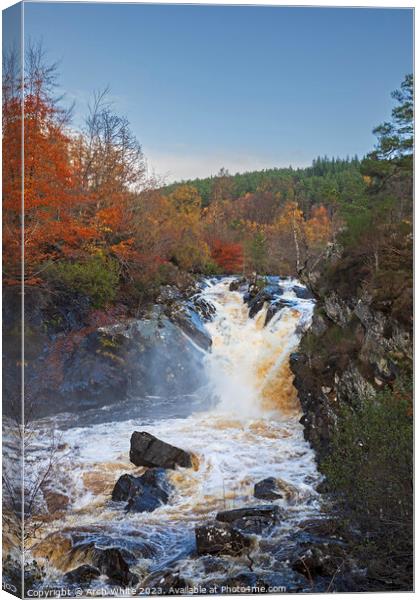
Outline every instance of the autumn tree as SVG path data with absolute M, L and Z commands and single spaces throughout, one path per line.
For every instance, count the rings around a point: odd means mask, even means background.
M 213 181 L 212 186 L 211 193 L 212 201 L 218 201 L 230 199 L 233 197 L 233 181 L 231 176 L 228 170 L 222 167 Z
M 25 75 L 23 85 L 23 114 L 16 114 L 20 101 L 18 94 L 14 99 L 8 96 L 3 108 L 6 126 L 3 133 L 3 146 L 9 149 L 4 157 L 3 166 L 5 175 L 4 206 L 7 224 L 5 242 L 6 247 L 14 248 L 16 241 L 20 237 L 22 218 L 22 200 L 19 179 L 16 175 L 16 146 L 20 144 L 15 130 L 23 128 L 24 143 L 24 187 L 23 192 L 24 220 L 23 245 L 26 283 L 35 283 L 39 275 L 50 262 L 66 256 L 75 256 L 81 252 L 85 244 L 95 236 L 95 229 L 78 217 L 81 201 L 74 186 L 74 175 L 69 158 L 70 138 L 67 129 L 71 112 L 61 107 L 60 99 L 55 96 L 57 69 L 55 64 L 47 65 L 41 46 L 29 45 L 25 58 Z M 7 278 L 20 278 L 19 261 L 7 249 L 5 258 Z
M 223 273 L 239 273 L 242 271 L 244 258 L 242 244 L 232 243 L 224 243 L 219 240 L 214 243 L 212 250 L 212 257 Z
M 201 209 L 202 201 L 196 189 L 191 186 L 186 185 L 179 187 L 167 197 L 173 210 L 172 221 L 173 228 L 176 232 L 176 242 L 174 246 L 172 258 L 179 267 L 186 270 L 198 270 L 206 263 L 210 256 L 209 249 L 203 237 L 203 228 L 201 218 Z

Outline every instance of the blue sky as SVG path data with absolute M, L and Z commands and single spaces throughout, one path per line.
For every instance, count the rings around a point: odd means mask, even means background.
M 374 144 L 373 127 L 388 117 L 392 106 L 390 93 L 412 69 L 412 11 L 401 9 L 352 9 L 227 6 L 67 4 L 44 3 L 25 3 L 25 36 L 37 40 L 41 38 L 50 60 L 60 59 L 60 80 L 69 100 L 76 100 L 75 122 L 79 121 L 86 110 L 86 104 L 92 91 L 110 85 L 116 110 L 128 117 L 152 168 L 169 180 L 214 174 L 223 166 L 233 172 L 277 166 L 305 166 L 318 155 L 342 156 L 367 153 Z

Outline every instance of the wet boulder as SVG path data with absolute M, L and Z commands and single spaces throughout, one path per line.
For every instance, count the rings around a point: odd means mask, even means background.
M 216 313 L 216 307 L 209 301 L 201 296 L 202 295 L 196 294 L 191 300 L 195 310 L 204 322 L 208 322 L 212 320 Z
M 162 501 L 147 489 L 141 494 L 133 497 L 129 501 L 126 507 L 128 512 L 152 512 L 158 508 L 162 505 Z
M 254 496 L 259 499 L 268 500 L 272 500 L 285 499 L 289 501 L 296 499 L 299 493 L 297 488 L 284 480 L 272 477 L 268 477 L 255 484 L 254 489 Z
M 138 577 L 134 574 L 130 572 L 129 567 L 120 549 L 116 548 L 105 548 L 97 551 L 94 555 L 94 566 L 98 568 L 102 574 L 107 575 L 110 580 L 126 586 L 135 585 L 138 581 Z
M 254 318 L 257 313 L 262 309 L 265 303 L 273 304 L 278 300 L 280 295 L 283 293 L 283 289 L 278 285 L 270 285 L 265 287 L 259 291 L 255 295 L 251 295 L 247 301 L 249 308 L 249 317 Z
M 319 539 L 322 541 L 339 541 L 345 539 L 347 531 L 341 519 L 333 518 L 313 518 L 311 519 L 307 519 L 299 523 L 299 528 L 308 536 L 312 539 Z
M 125 474 L 120 477 L 115 486 L 112 495 L 112 501 L 120 501 L 129 500 L 126 507 L 129 512 L 151 512 L 163 504 L 168 503 L 171 487 L 168 481 L 165 469 L 153 468 L 155 469 L 148 469 L 142 476 L 138 477 L 129 474 Z
M 283 495 L 278 488 L 277 483 L 277 479 L 273 477 L 269 477 L 255 484 L 254 489 L 254 496 L 259 499 L 269 500 L 273 500 L 282 499 Z
M 309 289 L 303 286 L 299 286 L 295 285 L 292 289 L 298 299 L 312 299 L 314 298 L 312 294 Z
M 254 506 L 222 511 L 216 514 L 216 520 L 221 522 L 232 523 L 240 519 L 244 518 L 263 517 L 273 519 L 277 519 L 280 515 L 282 511 L 278 506 L 268 505 L 263 505 L 259 506 Z
M 89 565 L 99 570 L 100 574 L 105 575 L 112 581 L 118 584 L 125 586 L 135 585 L 138 581 L 138 577 L 130 571 L 129 564 L 135 561 L 134 555 L 128 551 L 115 547 L 101 548 L 92 542 L 80 544 L 74 547 L 69 558 L 70 563 L 79 563 L 79 566 Z
M 171 321 L 180 327 L 181 330 L 196 344 L 205 351 L 209 350 L 212 344 L 212 340 L 210 335 L 204 326 L 201 316 L 195 311 L 192 303 L 187 304 L 185 303 L 180 305 L 177 310 L 173 310 L 170 316 Z
M 234 528 L 227 523 L 209 523 L 195 528 L 196 545 L 198 554 L 210 554 L 221 555 L 225 554 L 235 556 L 241 554 L 252 545 L 250 538 Z
M 130 499 L 143 491 L 143 486 L 140 477 L 136 477 L 130 474 L 123 474 L 118 480 L 114 487 L 112 494 L 112 501 L 125 501 Z
M 313 545 L 300 553 L 296 559 L 292 562 L 292 569 L 301 574 L 311 581 L 317 577 L 326 577 L 330 578 L 335 576 L 345 563 L 346 555 L 345 551 L 337 544 L 320 544 Z
M 68 572 L 64 576 L 64 580 L 69 583 L 82 584 L 89 584 L 91 581 L 100 577 L 101 573 L 97 568 L 92 566 L 88 564 L 84 564 Z
M 130 457 L 130 461 L 137 466 L 158 467 L 169 469 L 173 469 L 177 466 L 188 468 L 192 468 L 192 458 L 189 453 L 179 448 L 160 440 L 151 434 L 146 432 L 134 432 L 131 437 Z
M 219 512 L 216 516 L 215 520 L 231 524 L 232 527 L 242 532 L 256 534 L 262 534 L 276 525 L 279 521 L 282 514 L 281 509 L 277 506 L 269 505 L 271 506 L 261 506 L 237 509 Z
M 247 281 L 245 277 L 241 277 L 243 278 L 236 279 L 231 282 L 229 286 L 229 291 L 238 291 L 241 287 L 241 286 L 245 285 Z
M 188 585 L 187 581 L 181 576 L 179 572 L 171 569 L 163 569 L 154 572 L 145 579 L 142 583 L 142 588 L 153 588 L 159 591 L 160 594 L 170 595 L 175 594 L 180 594 Z
M 264 325 L 266 327 L 276 314 L 286 307 L 292 307 L 296 305 L 296 301 L 281 298 L 273 301 L 269 305 L 267 309 L 265 322 Z

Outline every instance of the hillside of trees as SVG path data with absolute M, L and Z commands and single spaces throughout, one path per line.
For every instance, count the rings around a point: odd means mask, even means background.
M 217 175 L 205 178 L 188 180 L 173 183 L 163 188 L 164 193 L 171 193 L 181 185 L 189 185 L 195 187 L 202 198 L 203 206 L 208 206 L 211 202 L 221 199 L 233 199 L 260 192 L 280 192 L 284 197 L 292 201 L 299 197 L 303 209 L 307 211 L 315 204 L 323 203 L 329 200 L 333 202 L 339 197 L 350 198 L 355 194 L 360 194 L 363 190 L 363 182 L 360 177 L 360 159 L 356 157 L 343 159 L 325 156 L 314 159 L 311 166 L 306 168 L 275 168 L 230 175 L 228 171 L 222 167 Z
M 57 98 L 58 66 L 47 64 L 41 47 L 35 45 L 27 49 L 23 100 L 20 95 L 20 84 L 16 56 L 6 57 L 3 81 L 3 144 L 8 151 L 3 154 L 4 192 L 4 280 L 7 285 L 19 284 L 23 274 L 25 285 L 53 289 L 67 289 L 88 295 L 96 308 L 120 300 L 132 304 L 154 295 L 161 284 L 178 282 L 191 274 L 242 273 L 268 273 L 295 274 L 306 265 L 316 262 L 326 245 L 342 227 L 341 206 L 350 203 L 362 204 L 368 187 L 357 158 L 343 160 L 319 158 L 307 169 L 276 169 L 231 176 L 222 169 L 218 177 L 166 186 L 148 176 L 146 158 L 125 117 L 119 115 L 108 100 L 107 91 L 94 94 L 82 130 L 76 130 L 72 121 L 72 110 L 65 106 L 65 98 Z M 24 273 L 21 272 L 21 202 L 22 174 L 25 182 Z M 22 101 L 24 117 L 25 148 L 24 175 L 21 170 Z
M 390 239 L 388 227 L 410 227 L 410 191 L 405 180 L 392 178 L 385 189 L 381 182 L 388 181 L 388 169 L 394 169 L 393 133 L 387 123 L 381 131 L 388 140 L 371 155 L 361 161 L 357 158 L 316 158 L 310 167 L 303 169 L 273 169 L 230 175 L 223 169 L 214 177 L 165 186 L 148 175 L 146 159 L 127 119 L 116 112 L 105 91 L 93 94 L 84 127 L 77 131 L 72 121 L 72 110 L 65 107 L 65 98 L 57 98 L 58 66 L 47 64 L 41 46 L 33 45 L 27 48 L 23 99 L 20 94 L 19 72 L 15 56 L 6 56 L 3 79 L 3 143 L 7 151 L 3 153 L 4 280 L 7 286 L 19 284 L 23 276 L 26 286 L 39 286 L 50 291 L 66 289 L 89 296 L 94 307 L 101 308 L 118 301 L 134 305 L 156 294 L 161 284 L 182 282 L 197 274 L 217 274 L 221 273 L 301 275 L 316 268 L 328 244 L 338 240 L 357 249 L 361 244 L 372 249 L 373 262 L 377 260 Z M 21 145 L 22 107 L 24 116 L 25 152 L 24 173 L 21 172 Z M 22 175 L 24 179 L 24 227 L 22 231 L 21 199 Z M 25 260 L 23 274 L 21 270 L 21 248 L 22 234 Z M 408 79 L 399 93 L 407 93 Z M 398 270 L 393 270 L 392 279 L 397 277 Z

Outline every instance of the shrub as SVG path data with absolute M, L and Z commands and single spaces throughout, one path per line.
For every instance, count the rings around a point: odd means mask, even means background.
M 213 275 L 218 275 L 222 274 L 222 270 L 215 261 L 214 261 L 210 259 L 203 265 L 202 271 L 204 275 L 212 276 Z
M 329 486 L 346 518 L 369 540 L 360 551 L 370 566 L 374 564 L 374 580 L 390 582 L 392 589 L 410 589 L 412 575 L 413 449 L 412 386 L 411 377 L 405 376 L 395 382 L 394 388 L 376 394 L 374 398 L 364 399 L 358 409 L 343 408 L 339 414 L 337 428 L 331 447 L 331 453 L 321 467 L 327 478 Z
M 49 282 L 56 286 L 72 292 L 78 292 L 89 297 L 91 299 L 93 307 L 100 308 L 115 299 L 118 288 L 119 279 L 118 266 L 115 260 L 94 256 L 82 262 L 64 262 L 51 265 L 46 272 L 46 276 Z

